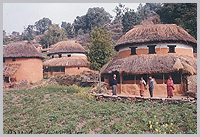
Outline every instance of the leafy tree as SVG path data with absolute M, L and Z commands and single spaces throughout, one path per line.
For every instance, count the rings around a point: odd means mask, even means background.
M 47 32 L 44 33 L 44 36 L 42 36 L 40 42 L 43 46 L 43 48 L 49 48 L 49 46 L 54 44 L 60 41 L 65 40 L 67 39 L 67 35 L 64 30 L 64 29 L 61 28 L 57 25 L 59 24 L 54 24 L 50 25 L 47 31 Z
M 51 24 L 52 26 L 52 22 L 49 18 L 45 18 L 45 17 L 41 19 L 40 20 L 35 22 L 35 26 L 37 31 L 39 31 L 39 34 L 44 34 L 45 30 L 46 32 L 48 28 Z
M 27 40 L 30 41 L 34 39 L 34 35 L 33 37 L 34 33 L 34 29 L 33 31 L 34 27 L 34 25 L 28 25 L 27 29 L 26 27 L 23 34 L 23 40 Z
M 78 30 L 81 29 L 82 29 L 84 33 L 92 32 L 90 31 L 92 30 L 96 27 L 97 28 L 102 27 L 104 24 L 109 23 L 110 23 L 112 17 L 109 13 L 104 10 L 104 8 L 95 7 L 93 8 L 89 8 L 86 15 L 81 16 L 80 18 L 78 15 L 74 21 L 73 25 L 75 30 L 75 34 L 77 35 L 78 34 Z
M 64 28 L 67 34 L 67 36 L 69 39 L 74 37 L 74 33 L 72 24 L 70 23 L 62 22 L 61 27 Z
M 139 17 L 140 15 L 141 20 L 147 19 L 146 18 L 150 12 L 150 7 L 148 6 L 142 6 L 142 4 L 140 3 L 137 9 L 137 13 Z
M 125 33 L 131 29 L 136 25 L 140 24 L 142 20 L 143 20 L 147 19 L 148 15 L 159 8 L 161 5 L 161 3 L 146 3 L 144 6 L 140 3 L 137 9 L 137 13 L 136 11 L 135 13 L 133 9 L 130 9 L 126 8 L 125 12 L 122 17 L 123 33 Z
M 105 28 L 95 28 L 91 33 L 91 39 L 92 43 L 87 45 L 89 51 L 88 51 L 86 55 L 87 55 L 88 60 L 90 63 L 90 68 L 94 70 L 98 70 L 99 71 L 103 65 L 107 63 L 111 58 L 112 57 L 113 47 L 111 45 L 111 40 L 110 35 L 106 30 Z
M 12 34 L 14 36 L 19 36 L 20 35 L 19 32 L 13 31 Z
M 145 20 L 151 12 L 152 11 L 156 11 L 161 5 L 161 3 L 146 3 L 143 7 L 141 3 L 140 3 L 137 9 L 137 13 L 139 17 L 140 15 L 141 20 Z
M 3 30 L 3 36 L 6 36 L 6 32 L 7 31 Z
M 3 38 L 3 45 L 7 45 L 9 42 L 14 41 L 12 39 L 8 38 Z
M 136 25 L 140 24 L 141 20 L 139 16 L 133 11 L 135 10 L 131 10 L 127 12 L 123 15 L 122 20 L 123 29 L 123 33 L 125 33 L 129 31 L 131 29 Z
M 75 34 L 77 37 L 79 29 L 81 29 L 85 32 L 83 33 L 87 33 L 87 29 L 88 31 L 86 24 L 86 16 L 85 15 L 80 17 L 78 15 L 74 21 L 73 25 L 74 27 Z
M 146 3 L 145 6 L 148 7 L 149 7 L 150 11 L 156 11 L 160 6 L 161 8 L 162 3 Z
M 120 2 L 118 7 L 117 5 L 113 11 L 117 14 L 116 15 L 112 23 L 115 24 L 122 24 L 122 18 L 125 13 L 129 11 L 129 9 L 127 6 L 126 8 L 124 4 L 123 6 Z
M 172 24 L 177 24 L 177 25 L 182 27 L 188 31 L 193 37 L 197 38 L 197 4 L 195 3 L 165 3 L 156 11 L 160 16 L 162 22 Z

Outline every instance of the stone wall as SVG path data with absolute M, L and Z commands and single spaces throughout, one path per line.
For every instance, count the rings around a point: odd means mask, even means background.
M 197 98 L 197 75 L 190 75 L 192 76 L 187 76 L 187 89 L 188 91 L 187 90 L 188 95 L 189 95 L 193 97 Z
M 152 97 L 153 98 L 149 97 L 143 97 L 135 96 L 121 95 L 115 96 L 103 94 L 92 94 L 98 102 L 99 101 L 105 101 L 105 102 L 109 101 L 113 101 L 128 102 L 135 102 L 135 103 L 147 101 L 153 102 L 164 103 L 174 104 L 185 103 L 187 102 L 193 104 L 197 104 L 197 100 L 194 98 L 189 97 L 175 98 L 168 98 Z

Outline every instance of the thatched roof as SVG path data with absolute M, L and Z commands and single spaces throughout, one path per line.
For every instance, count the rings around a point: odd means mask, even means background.
M 37 49 L 29 42 L 13 42 L 15 43 L 11 43 L 7 45 L 3 48 L 3 57 L 9 57 L 7 58 L 11 57 L 30 58 L 28 57 L 35 58 L 43 58 L 43 55 L 37 51 Z
M 19 63 L 3 63 L 3 75 L 6 76 L 11 76 L 17 71 L 21 64 Z
M 180 27 L 175 24 L 154 24 L 149 25 L 138 25 L 134 26 L 134 28 L 129 31 L 119 39 L 115 47 L 116 50 L 119 50 L 119 47 L 124 46 L 127 44 L 141 44 L 160 43 L 164 43 L 169 42 L 167 43 L 175 42 L 184 43 L 192 45 L 197 45 L 197 40 L 189 34 L 184 29 Z
M 70 57 L 68 58 L 52 58 L 54 59 L 46 60 L 47 61 L 43 62 L 43 66 L 50 67 L 62 66 L 73 67 L 87 67 L 88 62 L 89 63 L 86 58 L 76 57 Z
M 106 63 L 106 67 L 102 67 L 101 71 L 99 71 L 103 74 L 110 73 L 117 71 L 121 73 L 134 74 L 150 74 L 163 73 L 167 73 L 176 72 L 182 70 L 182 73 L 192 74 L 192 75 L 197 73 L 197 60 L 198 59 L 187 56 L 168 55 L 164 55 L 154 54 L 148 55 L 142 54 L 144 55 L 136 55 L 123 58 L 115 58 L 111 60 L 107 65 Z
M 57 43 L 53 45 L 52 44 L 52 49 L 49 50 L 49 54 L 62 53 L 85 53 L 85 49 L 76 41 L 72 40 L 67 40 L 69 41 L 62 41 Z

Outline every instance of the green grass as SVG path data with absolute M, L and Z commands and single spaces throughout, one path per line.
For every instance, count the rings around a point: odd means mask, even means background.
M 3 96 L 3 133 L 6 134 L 14 131 L 17 133 L 27 133 L 31 132 L 33 134 L 50 133 L 61 134 L 59 133 L 76 134 L 86 134 L 90 133 L 103 134 L 172 134 L 197 134 L 197 106 L 192 104 L 186 103 L 178 104 L 152 103 L 147 101 L 139 103 L 129 102 L 122 103 L 117 101 L 115 102 L 110 101 L 106 102 L 98 102 L 86 92 L 91 90 L 91 88 L 82 88 L 75 85 L 67 87 L 65 86 L 58 86 L 52 85 L 49 86 L 26 90 L 16 90 L 4 91 Z

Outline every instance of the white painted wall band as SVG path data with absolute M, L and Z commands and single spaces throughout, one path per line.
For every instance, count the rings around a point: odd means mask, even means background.
M 155 48 L 169 48 L 168 45 L 176 45 L 175 49 L 176 48 L 189 49 L 192 49 L 193 52 L 193 47 L 189 45 L 177 43 L 171 43 L 169 44 L 157 44 Z M 133 46 L 134 47 L 138 47 L 135 49 L 148 49 L 148 47 L 147 46 L 149 45 L 136 45 L 138 46 Z M 119 52 L 123 51 L 130 50 L 130 48 L 128 48 L 132 46 L 126 46 L 128 47 L 126 47 L 119 49 Z M 154 45 L 153 43 L 152 45 Z

